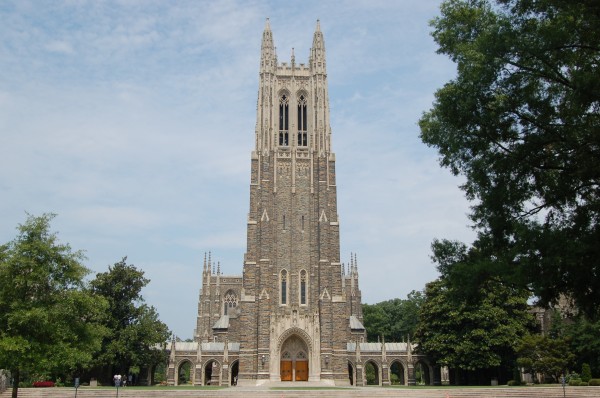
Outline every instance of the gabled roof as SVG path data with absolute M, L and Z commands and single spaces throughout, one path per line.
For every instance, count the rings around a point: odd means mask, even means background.
M 360 322 L 356 316 L 352 315 L 351 315 L 349 319 L 350 327 L 351 330 L 354 331 L 363 331 L 366 329 L 365 328 L 361 322 Z
M 212 329 L 224 330 L 229 328 L 229 316 L 227 315 L 222 315 L 219 320 L 213 325 Z

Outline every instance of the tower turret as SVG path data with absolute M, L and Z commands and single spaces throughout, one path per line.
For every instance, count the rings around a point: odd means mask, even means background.
M 320 28 L 320 23 L 318 19 L 313 37 L 313 44 L 311 50 L 311 66 L 314 73 L 326 74 L 326 66 L 325 47 L 323 35 Z
M 263 34 L 261 48 L 261 60 L 260 73 L 269 72 L 273 73 L 277 65 L 272 31 L 271 31 L 269 19 L 266 19 L 265 28 Z

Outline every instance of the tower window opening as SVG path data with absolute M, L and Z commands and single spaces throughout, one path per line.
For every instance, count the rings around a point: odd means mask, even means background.
M 301 219 L 301 228 L 303 232 L 305 228 L 304 221 L 304 216 L 302 216 Z
M 235 308 L 237 307 L 238 299 L 236 294 L 232 291 L 228 291 L 225 296 L 224 299 L 224 309 L 223 314 L 225 315 L 229 315 L 230 313 L 230 309 Z
M 286 95 L 282 95 L 280 99 L 279 110 L 279 146 L 289 146 L 289 100 Z
M 283 221 L 282 219 L 283 223 L 283 230 L 286 230 L 286 217 L 287 216 L 283 215 Z
M 287 304 L 287 272 L 286 270 L 282 270 L 280 278 L 280 282 L 281 290 L 280 294 L 281 298 L 281 302 L 282 306 Z
M 297 117 L 298 127 L 298 136 L 297 138 L 298 146 L 307 146 L 307 103 L 305 95 L 301 95 L 298 101 Z
M 307 271 L 303 270 L 300 273 L 300 304 L 302 305 L 306 305 L 306 299 L 307 281 L 307 277 L 306 272 Z

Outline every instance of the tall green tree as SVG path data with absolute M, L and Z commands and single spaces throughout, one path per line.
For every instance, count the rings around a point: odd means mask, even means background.
M 528 313 L 527 292 L 516 290 L 500 281 L 491 279 L 481 284 L 476 296 L 472 295 L 467 298 L 459 294 L 460 286 L 452 286 L 447 279 L 441 278 L 426 285 L 424 302 L 421 308 L 419 323 L 415 337 L 421 351 L 428 355 L 438 364 L 465 371 L 489 370 L 494 372 L 504 368 L 504 374 L 510 374 L 510 369 L 514 363 L 516 347 L 522 336 L 528 334 L 533 326 L 533 317 Z
M 436 241 L 432 246 L 434 254 L 432 258 L 441 274 L 439 279 L 426 285 L 424 301 L 420 308 L 420 316 L 416 336 L 420 349 L 439 364 L 464 371 L 478 371 L 487 370 L 487 375 L 498 377 L 510 374 L 515 360 L 515 349 L 522 336 L 527 335 L 534 327 L 534 319 L 530 313 L 527 301 L 530 295 L 528 291 L 491 275 L 480 278 L 466 291 L 462 280 L 448 277 L 453 274 L 454 267 L 470 264 L 483 268 L 491 262 L 498 261 L 495 257 L 490 258 L 460 243 L 447 241 Z
M 447 0 L 441 4 L 441 16 L 432 21 L 434 39 L 439 45 L 438 52 L 449 56 L 457 65 L 457 76 L 436 92 L 434 105 L 420 120 L 422 142 L 439 150 L 441 165 L 467 178 L 462 187 L 473 204 L 471 216 L 479 234 L 472 248 L 498 260 L 485 263 L 472 262 L 466 267 L 454 267 L 455 277 L 476 287 L 479 281 L 490 275 L 532 290 L 542 303 L 554 302 L 561 293 L 573 298 L 577 306 L 592 320 L 600 317 L 600 114 L 600 5 L 597 0 Z
M 13 398 L 17 397 L 19 383 L 23 374 L 39 374 L 48 376 L 77 371 L 91 363 L 92 357 L 100 348 L 101 340 L 106 331 L 99 321 L 107 305 L 106 301 L 101 297 L 94 296 L 84 289 L 83 277 L 89 272 L 81 263 L 84 257 L 81 251 L 73 251 L 68 244 L 60 243 L 56 234 L 49 229 L 53 214 L 45 214 L 39 217 L 29 216 L 24 224 L 18 226 L 18 234 L 14 240 L 0 247 L 0 368 L 9 369 L 14 377 Z
M 560 382 L 560 375 L 566 375 L 568 370 L 573 364 L 575 359 L 575 355 L 569 351 L 569 345 L 567 340 L 563 338 L 554 338 L 547 335 L 533 334 L 524 336 L 519 343 L 516 349 L 517 357 L 517 364 L 528 372 L 534 374 L 540 373 L 552 377 L 555 382 Z
M 423 293 L 419 291 L 413 291 L 408 294 L 406 299 L 393 299 L 374 304 L 363 304 L 363 322 L 367 332 L 367 339 L 371 342 L 376 342 L 379 338 L 383 337 L 389 342 L 397 342 L 404 341 L 408 336 L 412 336 L 416 329 L 419 317 L 419 309 L 424 299 Z
M 550 335 L 555 338 L 561 338 L 568 342 L 567 346 L 563 347 L 564 351 L 575 353 L 577 368 L 582 367 L 586 362 L 591 368 L 593 375 L 600 376 L 600 320 L 596 321 L 591 321 L 580 314 L 572 314 L 565 316 L 557 311 L 552 317 Z
M 142 289 L 150 282 L 144 276 L 144 272 L 137 269 L 134 265 L 126 263 L 126 257 L 109 267 L 109 271 L 97 274 L 95 279 L 90 282 L 91 288 L 94 293 L 103 297 L 109 303 L 105 318 L 105 323 L 110 332 L 103 340 L 101 353 L 96 359 L 97 364 L 107 372 L 103 377 L 108 379 L 114 370 L 124 374 L 131 373 L 137 374 L 140 368 L 158 363 L 165 360 L 163 351 L 155 348 L 167 342 L 169 335 L 168 327 L 160 320 L 154 307 L 146 305 L 141 294 Z

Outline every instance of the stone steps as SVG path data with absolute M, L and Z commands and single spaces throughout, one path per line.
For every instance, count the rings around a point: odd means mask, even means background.
M 158 390 L 119 388 L 119 398 L 155 398 L 162 397 L 185 398 L 261 398 L 265 397 L 280 398 L 307 398 L 317 396 L 321 398 L 437 398 L 473 398 L 477 397 L 494 398 L 563 398 L 563 388 L 557 387 L 508 387 L 486 388 L 386 388 L 372 387 L 337 389 L 283 390 L 274 390 L 263 387 L 237 387 L 221 389 L 201 389 L 187 390 L 166 388 Z M 21 388 L 19 392 L 19 398 L 62 398 L 75 397 L 75 390 L 71 388 Z M 600 397 L 600 387 L 566 387 L 566 397 L 573 398 L 595 398 Z M 115 398 L 117 394 L 117 389 L 91 389 L 83 387 L 77 391 L 77 398 Z M 0 398 L 10 397 L 11 393 L 10 390 L 0 394 Z

